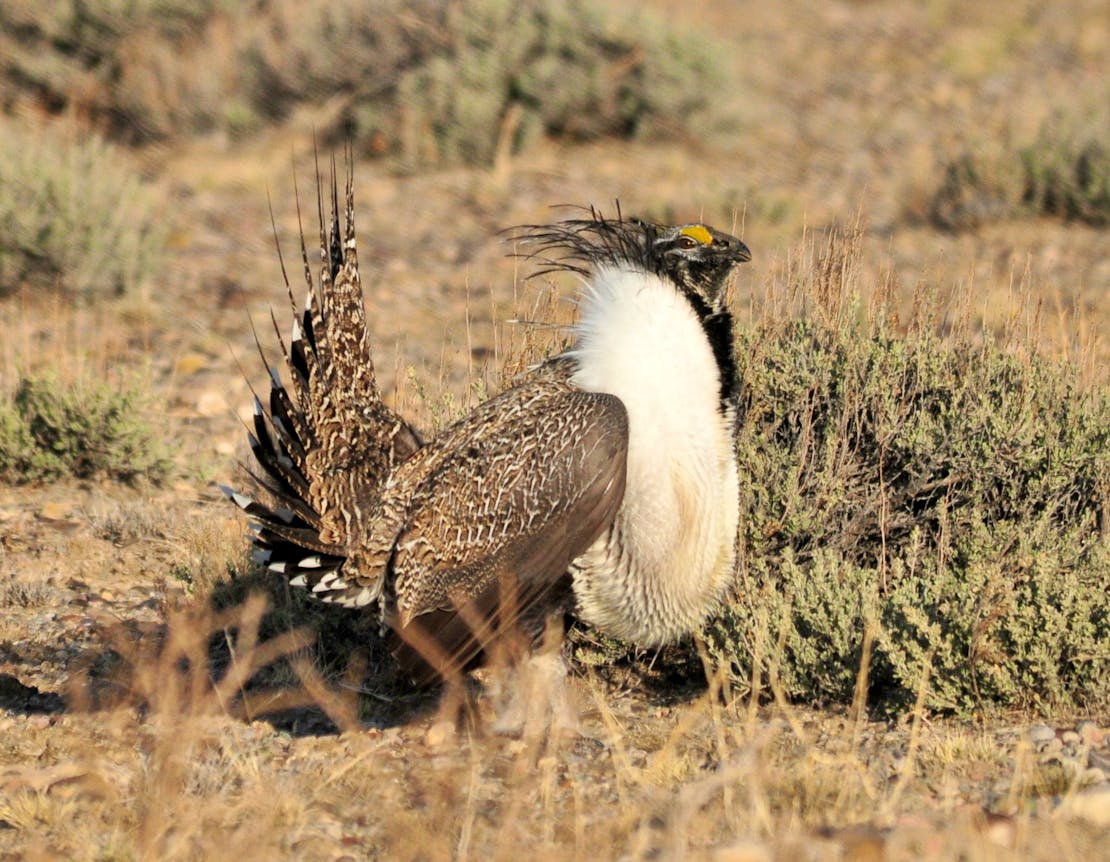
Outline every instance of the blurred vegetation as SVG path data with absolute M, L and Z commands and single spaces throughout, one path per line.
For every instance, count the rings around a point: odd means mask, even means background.
M 0 400 L 0 480 L 16 484 L 72 476 L 80 478 L 101 477 L 132 483 L 141 479 L 158 484 L 170 477 L 170 444 L 147 419 L 146 400 L 137 388 L 117 387 L 85 379 L 65 385 L 50 375 L 22 378 L 13 396 Z
M 941 182 L 929 200 L 927 216 L 932 223 L 947 230 L 961 230 L 1019 215 L 1050 216 L 1100 226 L 1110 225 L 1110 140 L 1107 136 L 1110 125 L 1110 111 L 1103 106 L 1075 116 L 1060 117 L 1044 125 L 1032 142 L 1006 153 L 964 152 L 944 165 Z
M 53 114 L 67 113 L 85 119 L 113 140 L 130 144 L 166 137 L 171 131 L 201 131 L 215 127 L 221 120 L 220 105 L 237 75 L 227 50 L 228 24 L 239 4 L 218 0 L 64 0 L 50 3 L 14 0 L 0 5 L 0 75 L 6 84 L 2 96 L 5 113 L 27 107 Z M 238 13 L 246 20 L 249 9 Z
M 901 330 L 888 312 L 866 314 L 847 297 L 836 314 L 814 309 L 793 319 L 765 321 L 740 334 L 738 354 L 744 388 L 737 444 L 742 490 L 739 591 L 709 632 L 711 650 L 739 686 L 781 684 L 784 695 L 808 702 L 852 703 L 863 667 L 871 706 L 895 710 L 910 707 L 923 683 L 928 708 L 965 714 L 990 707 L 1077 708 L 1108 704 L 1105 680 L 1110 669 L 1110 393 L 1082 388 L 1075 367 L 983 343 L 937 337 L 927 317 Z M 818 261 L 817 272 L 850 273 L 851 258 Z
M 156 197 L 134 170 L 125 154 L 94 136 L 67 135 L 57 126 L 34 130 L 0 118 L 0 258 L 0 297 L 24 285 L 58 288 L 90 299 L 123 294 L 148 281 L 157 273 L 166 237 L 165 220 L 156 216 Z
M 691 122 L 704 134 L 723 119 L 715 95 L 723 85 L 724 51 L 709 41 L 646 12 L 619 12 L 595 0 L 553 3 L 542 0 L 488 0 L 453 5 L 429 0 L 346 0 L 308 5 L 290 0 L 263 0 L 247 8 L 218 0 L 196 3 L 155 0 L 39 4 L 17 0 L 0 6 L 0 74 L 8 85 L 3 107 L 9 111 L 19 104 L 86 117 L 115 140 L 138 143 L 213 132 L 249 136 L 305 107 L 326 144 L 351 139 L 364 155 L 392 154 L 406 164 L 489 164 L 496 155 L 520 150 L 538 134 L 576 138 L 684 135 Z
M 619 137 L 673 138 L 686 136 L 688 127 L 705 130 L 714 124 L 715 95 L 723 85 L 724 58 L 720 49 L 704 37 L 672 29 L 670 23 L 646 13 L 618 16 L 602 4 L 583 0 L 559 4 L 530 0 L 511 2 L 494 0 L 458 7 L 447 16 L 447 48 L 402 77 L 399 89 L 410 133 L 426 145 L 434 142 L 434 152 L 422 153 L 409 143 L 407 156 L 423 161 L 489 163 L 499 151 L 515 151 L 540 133 L 572 139 Z

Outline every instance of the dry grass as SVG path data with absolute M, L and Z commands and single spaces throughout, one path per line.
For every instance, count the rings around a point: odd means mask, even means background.
M 1075 793 L 1078 776 L 1034 758 L 1019 729 L 1002 724 L 979 728 L 938 720 L 925 711 L 928 679 L 901 723 L 871 722 L 862 711 L 816 711 L 787 702 L 782 679 L 772 675 L 745 697 L 723 697 L 723 677 L 714 674 L 709 690 L 628 687 L 616 676 L 582 669 L 571 682 L 572 732 L 534 721 L 513 735 L 496 732 L 514 705 L 487 694 L 497 689 L 538 691 L 532 714 L 566 713 L 567 702 L 545 705 L 546 679 L 530 683 L 531 668 L 493 668 L 483 676 L 486 694 L 436 705 L 379 687 L 355 702 L 354 680 L 312 662 L 308 635 L 295 629 L 275 633 L 263 623 L 257 599 L 216 614 L 202 609 L 231 569 L 245 571 L 241 524 L 232 517 L 157 517 L 155 501 L 127 498 L 80 506 L 91 538 L 121 550 L 156 544 L 162 584 L 159 621 L 114 626 L 102 621 L 87 647 L 95 661 L 93 682 L 74 677 L 65 715 L 0 718 L 0 820 L 10 825 L 18 856 L 81 859 L 202 859 L 231 852 L 243 859 L 343 857 L 399 860 L 565 858 L 1081 860 L 1098 851 L 1101 833 L 1079 821 L 1045 817 L 1051 797 Z M 511 323 L 494 340 L 493 362 L 472 366 L 472 395 L 430 404 L 430 388 L 399 391 L 396 396 L 434 421 L 511 378 L 560 331 Z M 767 314 L 791 315 L 810 302 L 814 313 L 835 318 L 855 307 L 849 289 L 866 289 L 851 266 L 837 277 L 807 266 L 801 253 L 789 273 L 803 282 L 792 296 L 768 288 Z M 538 282 L 517 295 L 514 320 L 548 320 L 565 313 L 557 292 Z M 9 608 L 46 608 L 59 594 L 23 580 L 4 591 Z M 317 732 L 346 728 L 338 737 L 290 735 L 297 727 Z M 281 709 L 276 725 L 250 718 Z M 949 320 L 968 327 L 966 306 Z
M 1068 792 L 1072 782 L 1031 764 L 1019 741 L 1006 735 L 926 722 L 920 710 L 910 715 L 907 729 L 800 709 L 781 702 L 765 708 L 743 700 L 722 704 L 717 686 L 687 700 L 654 703 L 641 698 L 636 715 L 621 706 L 631 696 L 587 675 L 574 681 L 576 728 L 568 733 L 539 722 L 510 737 L 491 731 L 499 718 L 488 698 L 466 699 L 461 712 L 442 712 L 384 729 L 357 723 L 352 694 L 322 682 L 302 660 L 303 681 L 284 692 L 280 703 L 313 703 L 350 732 L 335 738 L 297 738 L 237 717 L 267 703 L 263 694 L 242 691 L 253 672 L 277 658 L 299 654 L 308 643 L 298 631 L 265 642 L 257 639 L 263 605 L 253 599 L 229 614 L 171 614 L 165 631 L 144 642 L 122 637 L 114 642 L 121 659 L 114 676 L 122 704 L 91 714 L 76 710 L 52 720 L 61 733 L 55 746 L 28 762 L 34 724 L 4 738 L 0 815 L 32 858 L 203 859 L 230 851 L 246 860 L 288 855 L 406 860 L 539 858 L 793 858 L 958 859 L 1087 859 L 1097 845 L 1080 832 L 1065 839 L 1052 822 L 1036 815 L 1038 797 Z M 232 637 L 231 661 L 213 675 L 208 657 L 212 637 Z M 528 664 L 512 671 L 512 686 L 528 687 Z M 483 677 L 490 686 L 506 668 L 492 668 Z M 866 844 L 876 856 L 853 856 Z
M 11 393 L 21 375 L 52 370 L 64 380 L 137 370 L 169 407 L 161 421 L 183 444 L 178 480 L 156 492 L 72 481 L 0 491 L 0 859 L 446 859 L 967 860 L 1089 860 L 1105 854 L 1108 828 L 1075 815 L 1082 776 L 1033 752 L 1025 730 L 1036 717 L 1062 725 L 1078 715 L 989 714 L 969 723 L 940 718 L 923 707 L 945 681 L 923 676 L 900 717 L 874 721 L 857 695 L 848 708 L 818 709 L 790 701 L 779 669 L 742 686 L 710 667 L 706 689 L 696 654 L 628 657 L 623 649 L 587 644 L 598 666 L 576 665 L 567 696 L 547 705 L 548 679 L 530 667 L 491 670 L 445 704 L 387 684 L 372 632 L 248 572 L 240 521 L 217 501 L 205 478 L 244 454 L 236 411 L 250 399 L 224 341 L 255 374 L 244 312 L 264 322 L 268 303 L 284 309 L 264 203 L 269 186 L 284 241 L 295 229 L 288 156 L 312 151 L 305 127 L 331 128 L 343 106 L 323 99 L 276 127 L 260 127 L 256 109 L 220 99 L 237 69 L 232 11 L 206 36 L 212 64 L 184 68 L 165 40 L 125 39 L 131 72 L 147 63 L 153 75 L 130 74 L 117 92 L 69 64 L 56 80 L 83 82 L 82 104 L 153 105 L 136 127 L 143 135 L 187 120 L 230 133 L 135 153 L 177 210 L 162 278 L 133 296 L 81 307 L 28 291 L 0 302 L 0 391 Z M 569 319 L 568 284 L 518 283 L 520 269 L 491 238 L 499 227 L 551 219 L 547 204 L 621 201 L 624 211 L 672 221 L 701 218 L 742 235 L 757 257 L 738 280 L 734 305 L 745 330 L 802 313 L 846 322 L 884 307 L 948 340 L 964 336 L 1003 343 L 1015 355 L 1059 357 L 1080 368 L 1090 389 L 1106 387 L 1110 309 L 1104 230 L 1051 220 L 993 222 L 963 234 L 939 233 L 917 219 L 948 162 L 986 137 L 1011 157 L 1084 82 L 1106 80 L 1110 24 L 1098 0 L 1019 7 L 993 0 L 972 9 L 945 3 L 782 4 L 760 9 L 655 0 L 664 15 L 696 18 L 728 44 L 727 85 L 712 96 L 744 122 L 735 135 L 711 142 L 694 127 L 682 145 L 596 143 L 571 149 L 539 140 L 521 153 L 503 152 L 494 171 L 448 170 L 397 175 L 377 161 L 358 165 L 360 245 L 382 379 L 395 403 L 427 427 L 445 423 L 557 345 L 566 333 L 526 322 Z M 839 225 L 853 238 L 851 265 L 837 273 L 814 263 Z M 538 690 L 521 731 L 502 734 L 521 707 L 508 693 Z M 271 614 L 246 597 L 253 586 L 270 590 Z M 846 688 L 866 692 L 866 674 L 849 665 Z M 569 705 L 576 733 L 548 726 Z M 38 15 L 34 4 L 16 2 L 6 14 Z M 54 697 L 69 681 L 70 701 L 61 713 Z M 18 61 L 49 73 L 24 47 Z
M 517 733 L 498 733 L 514 705 L 489 694 L 498 689 L 533 691 L 532 714 L 567 713 L 567 701 L 544 705 L 547 679 L 530 682 L 531 667 L 486 671 L 483 694 L 437 704 L 376 686 L 357 699 L 358 677 L 344 679 L 342 661 L 314 662 L 308 634 L 266 625 L 256 599 L 218 613 L 203 610 L 231 569 L 245 571 L 241 525 L 235 517 L 174 510 L 160 517 L 156 501 L 127 497 L 77 506 L 78 533 L 55 552 L 94 559 L 88 549 L 101 542 L 119 553 L 154 546 L 158 562 L 123 569 L 158 573 L 156 618 L 117 626 L 100 617 L 82 662 L 96 671 L 90 683 L 74 676 L 65 714 L 0 717 L 0 820 L 10 825 L 17 858 L 118 859 L 203 859 L 232 852 L 240 859 L 349 857 L 398 860 L 568 858 L 1064 860 L 1092 858 L 1104 836 L 1081 820 L 1047 817 L 1052 797 L 1075 793 L 1078 776 L 1034 758 L 1019 725 L 972 726 L 935 719 L 924 708 L 929 682 L 900 723 L 871 722 L 863 711 L 816 711 L 787 702 L 782 679 L 772 674 L 745 697 L 733 695 L 710 667 L 711 687 L 648 688 L 584 668 L 570 682 L 571 732 L 534 720 Z M 467 371 L 476 383 L 453 401 L 428 405 L 432 385 L 396 393 L 426 417 L 445 417 L 521 370 L 560 331 L 509 323 L 494 339 L 493 360 Z M 768 288 L 767 314 L 792 315 L 801 302 L 834 319 L 854 307 L 848 288 L 867 291 L 851 266 L 835 280 L 799 253 L 790 273 L 804 282 L 792 297 Z M 540 282 L 521 289 L 511 312 L 516 320 L 551 319 L 566 313 L 557 292 Z M 13 612 L 48 608 L 64 595 L 24 578 L 3 593 Z M 0 626 L 0 638 L 40 640 L 25 623 Z M 281 625 L 314 622 L 314 614 L 292 608 Z M 966 304 L 950 321 L 968 327 Z M 275 725 L 255 718 L 280 709 Z M 36 552 L 50 566 L 49 547 Z

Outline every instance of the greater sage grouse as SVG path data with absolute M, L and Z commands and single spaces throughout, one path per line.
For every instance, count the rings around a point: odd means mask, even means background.
M 290 342 L 282 345 L 290 389 L 272 368 L 268 406 L 256 398 L 250 446 L 261 470 L 254 478 L 266 491 L 259 500 L 224 489 L 252 519 L 254 558 L 327 602 L 370 610 L 393 635 L 400 664 L 419 683 L 450 675 L 472 663 L 496 633 L 565 608 L 612 636 L 647 647 L 668 643 L 695 629 L 719 600 L 732 574 L 738 514 L 738 479 L 732 439 L 736 379 L 732 320 L 722 289 L 732 269 L 751 255 L 742 241 L 702 224 L 664 226 L 586 210 L 587 217 L 517 231 L 543 270 L 566 269 L 583 278 L 574 346 L 535 368 L 520 383 L 490 399 L 429 442 L 383 402 L 376 384 L 356 251 L 351 172 L 348 168 L 344 225 L 340 225 L 334 177 L 328 229 L 320 206 L 322 267 L 314 283 L 302 235 L 301 252 L 309 291 L 303 312 L 298 312 L 286 276 L 294 317 Z

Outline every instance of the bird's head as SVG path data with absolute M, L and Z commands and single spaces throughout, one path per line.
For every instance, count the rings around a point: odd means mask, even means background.
M 740 239 L 703 224 L 662 225 L 635 218 L 623 218 L 619 211 L 615 219 L 607 218 L 591 207 L 588 218 L 567 220 L 550 225 L 522 227 L 513 232 L 514 237 L 534 247 L 524 256 L 540 259 L 545 265 L 539 271 L 570 270 L 585 275 L 598 266 L 630 266 L 654 273 L 672 282 L 687 298 L 701 318 L 725 309 L 724 283 L 736 265 L 751 260 L 751 252 Z
M 711 311 L 720 311 L 725 300 L 723 286 L 734 267 L 751 259 L 751 252 L 740 239 L 703 224 L 696 223 L 673 226 L 651 224 L 640 222 L 645 238 L 646 261 L 656 273 L 670 279 L 698 306 L 697 298 Z

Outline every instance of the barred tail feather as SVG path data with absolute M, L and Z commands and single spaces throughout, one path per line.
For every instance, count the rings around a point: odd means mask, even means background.
M 351 552 L 359 546 L 364 524 L 374 514 L 382 487 L 395 466 L 422 445 L 416 431 L 382 402 L 376 381 L 358 266 L 354 220 L 352 159 L 348 152 L 345 211 L 341 225 L 334 159 L 332 165 L 330 219 L 324 220 L 323 187 L 317 166 L 317 199 L 320 222 L 321 269 L 314 281 L 302 225 L 299 244 L 307 289 L 303 310 L 298 309 L 279 245 L 278 255 L 294 322 L 286 343 L 275 315 L 270 312 L 290 386 L 286 388 L 280 368 L 270 365 L 255 333 L 259 354 L 270 375 L 268 398 L 254 397 L 253 421 L 247 435 L 256 468 L 244 468 L 263 494 L 247 495 L 223 486 L 224 493 L 250 517 L 255 561 L 283 574 L 291 585 L 309 589 L 323 600 L 361 608 L 380 598 L 381 578 L 374 573 L 349 572 Z M 298 222 L 302 210 L 297 192 Z

